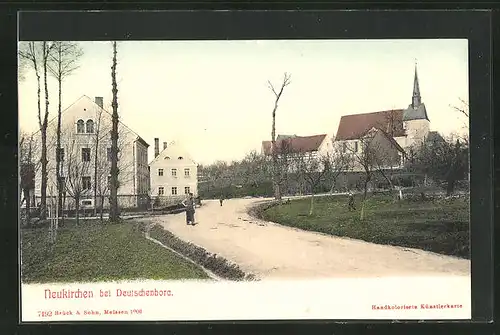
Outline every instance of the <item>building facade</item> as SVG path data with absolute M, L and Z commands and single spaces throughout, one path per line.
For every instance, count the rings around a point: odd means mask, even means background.
M 149 165 L 150 169 L 151 187 L 151 196 L 155 199 L 156 203 L 164 205 L 178 202 L 185 198 L 188 193 L 192 193 L 196 198 L 198 195 L 198 171 L 197 164 L 185 149 L 180 144 L 173 142 L 163 142 L 163 148 L 161 153 L 159 149 L 159 138 L 155 138 L 155 157 Z
M 47 131 L 47 170 L 48 174 L 47 189 L 47 204 L 54 200 L 57 194 L 56 159 L 60 162 L 60 182 L 63 186 L 66 209 L 75 209 L 77 200 L 82 208 L 109 208 L 111 153 L 111 136 L 112 118 L 111 113 L 103 108 L 103 97 L 97 97 L 93 100 L 87 96 L 83 96 L 61 113 L 61 149 L 57 150 L 56 143 L 57 117 L 49 121 Z M 118 202 L 120 208 L 146 207 L 148 202 L 149 187 L 148 150 L 149 145 L 142 138 L 120 121 L 118 127 L 119 136 L 118 143 L 118 166 L 119 170 L 118 181 Z M 41 169 L 37 169 L 35 180 L 35 193 L 38 203 L 41 195 Z M 40 131 L 34 135 L 39 140 Z

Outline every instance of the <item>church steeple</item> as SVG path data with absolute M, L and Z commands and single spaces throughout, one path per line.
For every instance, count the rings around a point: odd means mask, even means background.
M 427 114 L 425 105 L 422 101 L 420 92 L 418 75 L 417 70 L 417 64 L 415 60 L 414 77 L 413 91 L 412 98 L 412 102 L 404 112 L 403 115 L 403 121 L 407 121 L 424 119 L 429 121 Z
M 415 60 L 414 80 L 413 90 L 412 101 L 412 107 L 416 109 L 421 103 L 421 99 L 419 85 L 417 69 L 417 64 Z

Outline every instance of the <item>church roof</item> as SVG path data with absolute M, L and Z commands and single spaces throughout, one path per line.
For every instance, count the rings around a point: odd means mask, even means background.
M 422 119 L 423 120 L 427 120 L 429 121 L 425 105 L 422 101 L 420 93 L 419 83 L 416 63 L 415 65 L 414 80 L 412 98 L 412 102 L 404 112 L 403 115 L 403 121 L 418 120 Z
M 420 103 L 416 108 L 412 105 L 409 105 L 407 109 L 404 111 L 403 116 L 403 121 L 407 121 L 414 120 L 422 119 L 429 120 L 428 117 L 425 105 L 424 103 Z
M 392 134 L 394 137 L 405 136 L 405 131 L 403 128 L 403 109 L 398 109 L 396 110 L 389 110 L 370 113 L 347 115 L 341 117 L 335 139 L 336 141 L 341 140 L 350 140 L 359 139 L 365 135 L 369 131 L 374 128 L 382 130 L 386 133 Z
M 322 135 L 304 136 L 296 136 L 296 135 L 286 138 L 281 137 L 281 139 L 276 141 L 276 148 L 278 155 L 284 147 L 287 146 L 291 153 L 301 153 L 318 151 L 326 136 L 326 134 L 320 134 Z M 271 141 L 263 141 L 262 144 L 263 153 L 266 155 L 271 155 Z

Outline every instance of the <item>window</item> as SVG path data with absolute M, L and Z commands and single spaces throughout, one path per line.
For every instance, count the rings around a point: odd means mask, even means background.
M 90 190 L 92 188 L 91 181 L 91 177 L 87 176 L 83 177 L 82 178 L 82 189 L 85 190 Z
M 164 187 L 159 187 L 158 190 L 158 195 L 160 196 L 164 195 Z
M 86 125 L 86 133 L 94 133 L 94 122 L 91 120 L 87 120 Z
M 86 162 L 90 162 L 91 158 L 91 149 L 89 148 L 82 148 L 82 161 Z
M 354 143 L 354 151 L 357 152 L 358 152 L 359 147 L 358 149 L 358 143 L 356 140 Z
M 64 152 L 65 154 L 64 148 L 56 148 L 56 159 L 59 163 L 60 162 L 64 161 Z
M 171 191 L 172 193 L 172 195 L 177 195 L 177 187 L 172 187 Z
M 181 160 L 184 158 L 181 156 L 179 156 L 178 159 Z
M 108 185 L 107 183 L 108 188 L 111 188 L 111 175 L 108 175 L 107 181 Z
M 170 158 L 171 157 L 167 156 L 163 159 L 169 160 Z
M 185 177 L 189 177 L 190 175 L 190 169 L 189 168 L 185 168 L 184 171 L 184 175 Z
M 185 194 L 189 194 L 190 192 L 190 187 L 186 187 L 184 188 Z
M 342 152 L 345 153 L 346 153 L 347 147 L 347 146 L 346 142 L 343 142 L 342 145 Z
M 176 177 L 177 175 L 177 169 L 173 168 L 171 171 L 173 177 Z
M 84 121 L 80 119 L 80 120 L 77 121 L 77 133 L 84 133 Z
M 164 173 L 163 169 L 158 169 L 158 176 L 163 176 L 163 171 Z

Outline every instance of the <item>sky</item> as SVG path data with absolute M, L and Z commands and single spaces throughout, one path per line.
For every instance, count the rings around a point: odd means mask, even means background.
M 450 106 L 460 106 L 460 98 L 468 102 L 468 40 L 300 40 L 196 41 L 133 41 L 119 42 L 117 71 L 119 112 L 120 120 L 149 143 L 149 161 L 154 157 L 154 138 L 159 137 L 160 143 L 174 141 L 184 147 L 199 164 L 208 164 L 218 160 L 236 160 L 253 150 L 260 151 L 262 141 L 271 139 L 272 111 L 275 97 L 268 85 L 268 80 L 279 88 L 285 71 L 291 75 L 291 84 L 285 88 L 278 107 L 276 121 L 276 134 L 314 135 L 319 134 L 336 134 L 341 115 L 365 113 L 397 108 L 406 108 L 411 102 L 415 63 L 417 64 L 421 95 L 427 109 L 431 128 L 445 135 L 462 130 L 466 120 Z M 111 106 L 111 73 L 112 47 L 110 42 L 80 42 L 84 52 L 79 69 L 63 83 L 62 101 L 63 109 L 83 95 L 104 97 L 104 106 Z M 32 72 L 27 72 L 24 79 L 19 82 L 19 123 L 21 130 L 31 132 L 37 130 L 37 111 L 36 78 Z M 57 116 L 57 83 L 52 78 L 49 83 L 50 105 L 50 118 Z

